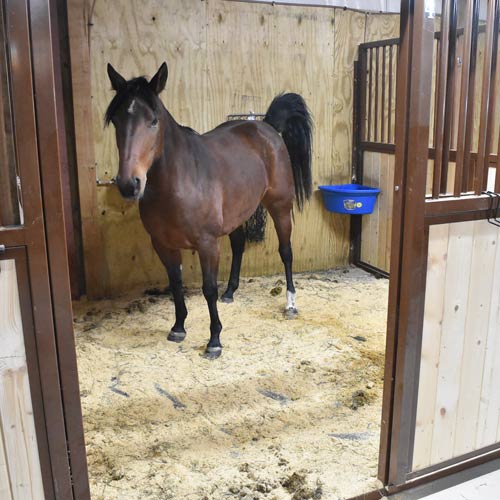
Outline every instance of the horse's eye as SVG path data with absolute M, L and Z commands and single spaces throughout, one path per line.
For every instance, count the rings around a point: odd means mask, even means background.
M 158 123 L 158 119 L 156 116 L 152 121 L 150 126 L 153 127 L 157 127 Z

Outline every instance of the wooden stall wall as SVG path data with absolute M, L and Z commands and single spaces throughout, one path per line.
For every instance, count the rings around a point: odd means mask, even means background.
M 500 367 L 498 361 L 500 354 L 500 230 L 483 220 L 430 226 L 430 230 L 424 323 L 421 357 L 419 391 L 413 464 L 414 471 L 487 446 L 500 442 Z
M 361 261 L 389 273 L 390 267 L 390 257 L 392 230 L 392 218 L 394 186 L 394 169 L 395 155 L 371 152 L 364 152 L 364 160 L 363 182 L 369 186 L 381 188 L 373 214 L 363 216 L 361 238 Z
M 77 56 L 87 49 L 91 72 L 91 102 L 84 84 L 77 88 L 74 96 L 76 109 L 84 110 L 86 105 L 92 107 L 92 117 L 84 117 L 81 131 L 92 130 L 92 138 L 79 137 L 78 141 L 93 144 L 93 150 L 79 148 L 88 168 L 83 172 L 84 198 L 95 196 L 97 209 L 84 201 L 82 207 L 84 245 L 92 250 L 86 253 L 87 293 L 92 296 L 117 294 L 135 286 L 164 281 L 164 271 L 139 220 L 137 206 L 123 201 L 115 187 L 96 187 L 97 195 L 87 192 L 94 172 L 100 180 L 109 180 L 116 174 L 117 154 L 113 129 L 103 129 L 103 113 L 113 95 L 106 74 L 106 65 L 109 61 L 126 77 L 153 74 L 164 59 L 169 64 L 169 79 L 162 99 L 178 122 L 203 133 L 224 120 L 230 114 L 265 112 L 273 97 L 281 91 L 296 91 L 304 96 L 314 116 L 313 185 L 349 182 L 351 174 L 353 69 L 358 43 L 397 36 L 399 29 L 399 15 L 373 15 L 331 8 L 260 4 L 219 0 L 181 0 L 140 2 L 120 0 L 105 1 L 71 0 L 68 11 L 70 34 L 72 33 L 73 78 L 85 79 Z M 294 266 L 297 271 L 323 269 L 347 264 L 349 249 L 349 218 L 332 214 L 324 210 L 319 194 L 317 190 L 302 214 L 296 211 L 293 235 Z M 269 222 L 265 243 L 249 245 L 243 260 L 243 275 L 257 275 L 283 272 L 274 229 Z M 183 268 L 186 283 L 190 285 L 200 283 L 198 256 L 185 251 Z M 227 276 L 230 266 L 230 247 L 226 237 L 221 246 L 221 280 Z
M 19 300 L 15 260 L 0 260 L 0 429 L 0 500 L 42 500 L 44 497 L 41 472 L 28 373 Z

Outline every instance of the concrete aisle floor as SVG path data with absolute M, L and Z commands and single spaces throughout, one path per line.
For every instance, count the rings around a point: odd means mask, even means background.
M 437 493 L 422 497 L 422 500 L 500 500 L 500 469 L 499 470 L 489 473 Z
M 389 500 L 500 500 L 500 458 L 492 461 L 461 472 L 461 473 L 445 477 L 414 489 L 391 496 Z

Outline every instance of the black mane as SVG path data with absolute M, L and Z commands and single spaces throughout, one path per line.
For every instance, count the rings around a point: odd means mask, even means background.
M 108 125 L 119 108 L 125 103 L 134 98 L 139 98 L 143 101 L 155 112 L 158 108 L 158 100 L 155 94 L 151 89 L 148 82 L 145 77 L 138 77 L 128 81 L 119 89 L 106 110 L 104 120 L 106 125 Z

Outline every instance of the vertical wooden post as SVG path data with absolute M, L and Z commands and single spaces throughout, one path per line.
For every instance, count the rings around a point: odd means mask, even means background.
M 433 47 L 434 32 L 432 19 L 428 18 L 424 10 L 424 2 L 407 0 L 402 2 L 400 59 L 398 69 L 396 152 L 395 187 L 391 260 L 387 344 L 379 471 L 379 478 L 390 485 L 404 483 L 411 466 L 415 425 L 419 351 L 423 320 L 428 232 L 424 220 L 425 193 L 428 153 L 432 67 L 428 63 Z
M 105 292 L 104 287 L 106 272 L 103 250 L 103 245 L 101 229 L 98 222 L 96 180 L 91 107 L 91 74 L 89 38 L 90 20 L 90 6 L 88 0 L 69 0 L 67 4 L 69 38 L 70 42 L 71 65 L 76 149 L 82 230 L 86 291 L 88 297 L 93 298 L 102 297 Z
M 15 225 L 20 223 L 20 217 L 17 193 L 17 187 L 15 163 L 16 162 L 14 149 L 13 130 L 11 118 L 9 86 L 9 76 L 7 70 L 7 54 L 5 50 L 6 45 L 5 40 L 3 12 L 0 7 L 0 106 L 0 194 L 0 227 L 3 226 Z

